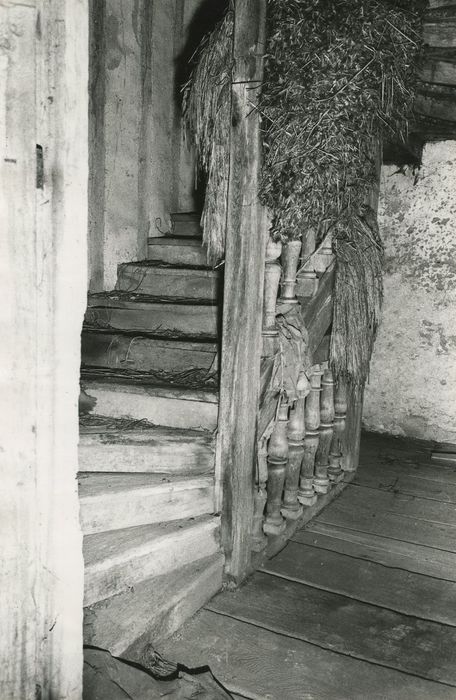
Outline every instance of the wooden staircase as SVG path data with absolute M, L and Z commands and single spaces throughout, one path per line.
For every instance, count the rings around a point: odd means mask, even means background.
M 128 654 L 136 645 L 168 636 L 222 587 L 223 558 L 219 542 L 220 517 L 215 512 L 214 479 L 215 457 L 214 431 L 218 422 L 218 341 L 220 273 L 207 267 L 197 216 L 185 214 L 174 217 L 173 235 L 148 240 L 148 260 L 119 265 L 116 289 L 106 293 L 90 294 L 82 336 L 82 359 L 81 380 L 92 409 L 81 417 L 79 456 L 80 517 L 84 536 L 85 584 L 84 642 L 109 649 L 114 654 Z

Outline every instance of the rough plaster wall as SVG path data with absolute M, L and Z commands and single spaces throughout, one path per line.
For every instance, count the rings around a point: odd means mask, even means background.
M 159 229 L 167 231 L 170 226 L 170 211 L 173 207 L 174 82 L 174 47 L 176 12 L 176 0 L 92 0 L 91 75 L 91 148 L 89 265 L 90 287 L 92 292 L 115 287 L 118 263 L 146 258 L 147 235 L 159 235 Z
M 379 213 L 379 221 L 386 252 L 385 291 L 383 320 L 373 354 L 370 381 L 366 391 L 363 417 L 365 426 L 370 429 L 428 439 L 456 442 L 456 140 L 426 145 L 421 171 L 415 175 L 409 170 L 402 174 L 393 166 L 383 167 L 382 174 Z

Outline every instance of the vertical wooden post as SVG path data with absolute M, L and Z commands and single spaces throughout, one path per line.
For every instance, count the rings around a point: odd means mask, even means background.
M 298 495 L 298 499 L 300 503 L 306 506 L 313 505 L 317 499 L 317 495 L 315 491 L 314 484 L 315 457 L 319 442 L 320 409 L 321 373 L 319 365 L 315 365 L 313 369 L 310 381 L 310 392 L 306 399 L 305 408 L 305 428 L 304 451 Z
M 286 399 L 282 397 L 278 411 L 278 417 L 271 436 L 268 447 L 268 471 L 266 517 L 264 523 L 263 529 L 266 534 L 275 535 L 281 534 L 285 530 L 286 524 L 285 520 L 281 517 L 281 510 L 282 496 L 289 452 L 287 435 L 288 419 L 288 403 Z
M 289 454 L 286 475 L 283 503 L 281 511 L 282 515 L 286 518 L 295 520 L 299 518 L 302 513 L 302 508 L 298 501 L 298 490 L 301 467 L 304 451 L 305 421 L 304 417 L 305 397 L 303 396 L 296 399 L 295 406 L 290 409 L 290 418 L 288 426 L 288 432 Z
M 266 0 L 236 0 L 234 4 L 235 12 L 230 161 L 224 292 L 220 394 L 217 452 L 217 478 L 223 485 L 223 517 L 222 539 L 226 557 L 226 574 L 236 583 L 244 578 L 249 568 L 251 547 L 251 532 L 253 513 L 254 468 L 257 416 L 259 400 L 262 313 L 265 253 L 268 230 L 258 202 L 258 189 L 260 166 L 260 148 L 259 115 L 252 105 L 257 101 L 257 89 L 261 85 L 266 11 Z
M 0 5 L 0 23 L 4 34 L 0 56 L 0 118 L 1 228 L 0 247 L 2 298 L 0 361 L 3 377 L 0 395 L 0 433 L 2 486 L 0 493 L 2 565 L 0 575 L 0 627 L 0 697 L 10 700 L 33 698 L 82 698 L 82 635 L 83 563 L 76 476 L 77 466 L 80 334 L 86 302 L 86 268 L 88 148 L 88 10 L 86 0 L 40 0 L 28 3 L 11 0 Z
M 313 297 L 318 289 L 318 281 L 317 276 L 314 270 L 310 270 L 302 269 L 298 275 L 298 296 L 306 298 Z M 310 228 L 303 237 L 301 250 L 300 265 L 301 269 L 305 265 L 310 256 L 314 253 L 316 246 L 316 235 L 314 230 Z
M 281 285 L 281 291 L 280 302 L 290 304 L 297 304 L 298 300 L 296 296 L 296 277 L 300 253 L 302 244 L 300 240 L 292 240 L 285 244 L 282 251 L 282 257 L 283 277 Z
M 268 437 L 264 436 L 258 444 L 258 449 L 257 462 L 258 466 L 257 470 L 258 474 L 255 486 L 254 503 L 254 511 L 252 531 L 252 550 L 256 552 L 262 551 L 267 546 L 267 539 L 263 531 L 264 511 L 267 499 L 266 484 L 268 476 L 267 457 L 268 453 L 267 448 L 267 443 Z
M 323 379 L 321 385 L 319 444 L 316 456 L 314 487 L 317 493 L 324 494 L 328 492 L 329 488 L 328 468 L 329 464 L 329 455 L 333 432 L 334 408 L 333 390 L 334 386 L 334 382 L 331 370 L 325 370 L 323 374 Z
M 263 310 L 263 324 L 262 331 L 263 341 L 262 354 L 264 357 L 274 355 L 276 351 L 277 339 L 279 335 L 276 324 L 276 312 L 277 296 L 281 272 L 281 267 L 278 260 L 282 250 L 282 246 L 281 242 L 274 242 L 269 236 L 266 249 L 265 272 Z
M 328 475 L 331 482 L 337 483 L 343 480 L 344 476 L 342 468 L 342 460 L 343 454 L 342 450 L 343 440 L 347 410 L 347 402 L 346 383 L 343 378 L 339 378 L 335 391 L 334 408 L 335 415 L 334 420 L 334 429 L 330 452 L 330 465 L 328 469 Z

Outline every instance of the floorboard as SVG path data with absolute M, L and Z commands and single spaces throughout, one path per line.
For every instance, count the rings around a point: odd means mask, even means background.
M 213 672 L 228 689 L 256 700 L 391 700 L 455 700 L 454 688 L 373 664 L 366 663 L 338 653 L 234 619 L 204 609 L 182 628 L 180 632 L 161 645 L 159 650 L 166 658 L 175 659 L 194 667 L 207 662 Z
M 159 651 L 188 665 L 209 664 L 217 677 L 238 697 L 260 700 L 397 700 L 456 698 L 456 467 L 430 463 L 434 443 L 375 435 L 363 435 L 359 472 L 350 486 L 292 538 L 286 547 L 267 563 L 238 591 L 219 594 L 174 637 L 166 641 Z
M 313 546 L 292 542 L 272 560 L 266 563 L 262 570 L 274 575 L 321 589 L 334 592 L 356 600 L 366 602 L 407 615 L 456 626 L 456 583 L 398 569 L 393 569 L 383 564 Z

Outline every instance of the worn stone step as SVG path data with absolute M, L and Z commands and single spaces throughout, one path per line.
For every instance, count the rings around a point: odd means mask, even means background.
M 219 552 L 219 517 L 204 517 L 191 520 L 183 519 L 173 522 L 128 528 L 121 530 L 88 535 L 84 537 L 83 548 L 85 567 L 85 580 L 84 607 L 125 592 L 146 579 L 171 574 L 182 567 Z
M 187 430 L 142 424 L 138 421 L 125 421 L 94 416 L 89 416 L 80 423 L 79 456 L 79 472 L 144 473 L 155 473 L 174 476 L 181 474 L 192 476 L 213 473 L 215 460 L 214 435 L 208 431 Z
M 148 643 L 154 643 L 167 637 L 177 630 L 181 625 L 216 594 L 222 587 L 223 564 L 224 560 L 222 553 L 217 553 L 181 567 L 170 574 L 149 578 L 133 586 L 123 593 L 98 602 L 84 609 L 84 643 L 106 649 L 116 656 L 137 660 L 141 652 Z
M 190 300 L 199 300 L 216 302 L 219 297 L 219 290 L 221 282 L 219 271 L 156 265 L 150 261 L 139 261 L 119 265 L 116 290 L 132 293 L 143 294 L 160 297 Z
M 115 418 L 125 418 L 135 420 L 144 420 L 150 423 L 170 427 L 200 429 L 213 431 L 217 427 L 218 413 L 218 395 L 216 391 L 210 390 L 200 390 L 171 387 L 162 387 L 144 384 L 135 384 L 107 379 L 92 379 L 84 378 L 82 383 L 89 400 L 94 398 L 95 402 L 91 410 L 92 414 Z
M 80 473 L 78 478 L 79 488 L 80 520 L 83 534 L 91 534 L 155 523 L 166 522 L 188 517 L 195 517 L 214 512 L 214 480 L 212 475 L 191 477 L 181 475 L 120 473 L 111 474 L 99 473 Z
M 193 342 L 178 340 L 167 340 L 145 336 L 123 334 L 112 331 L 98 331 L 85 329 L 82 333 L 81 354 L 81 363 L 83 368 L 104 368 L 129 372 L 139 372 L 166 379 L 182 375 L 196 378 L 202 382 L 216 377 L 218 369 L 217 354 L 217 345 L 209 342 Z
M 165 263 L 171 265 L 210 268 L 210 266 L 207 262 L 207 248 L 202 243 L 201 239 L 196 239 L 188 237 L 166 236 L 160 237 L 148 237 L 148 259 L 157 263 Z
M 86 328 L 111 329 L 129 332 L 134 331 L 153 334 L 158 337 L 181 337 L 215 339 L 218 333 L 219 315 L 218 305 L 210 303 L 197 304 L 192 302 L 186 303 L 179 303 L 164 299 L 131 294 L 124 294 L 116 292 L 89 294 L 84 323 Z
M 171 214 L 172 228 L 172 235 L 179 237 L 193 237 L 201 239 L 202 235 L 202 231 L 200 223 L 200 215 L 193 212 L 180 212 Z

